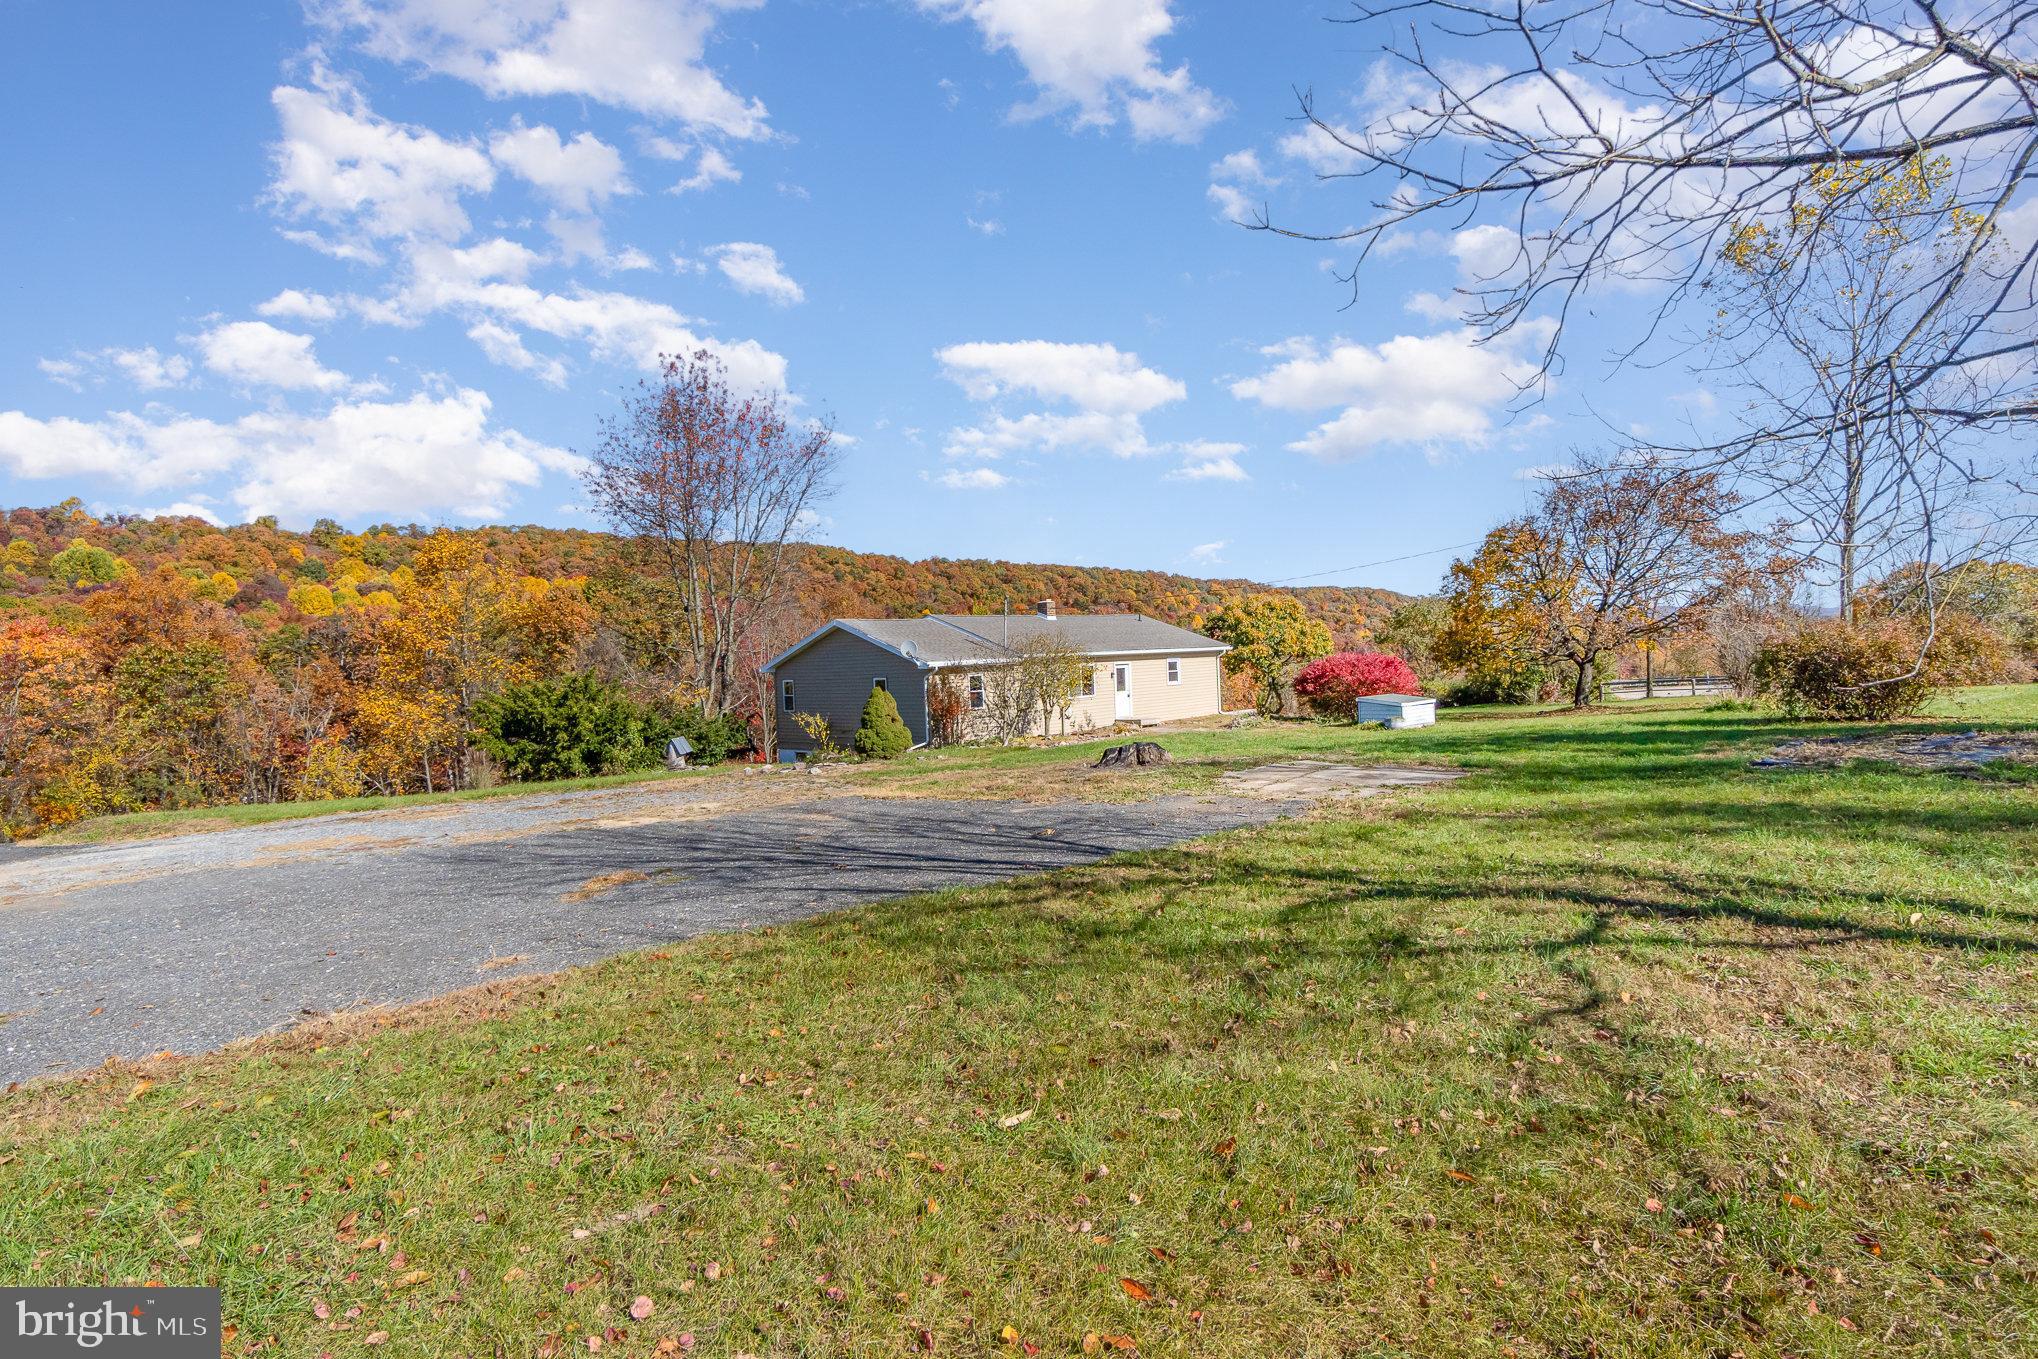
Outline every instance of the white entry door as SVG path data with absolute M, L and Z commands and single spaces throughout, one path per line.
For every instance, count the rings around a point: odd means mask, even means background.
M 1113 666 L 1113 678 L 1115 709 L 1115 719 L 1121 721 L 1130 719 L 1133 714 L 1133 705 L 1130 684 L 1130 667 L 1126 664 L 1118 664 Z

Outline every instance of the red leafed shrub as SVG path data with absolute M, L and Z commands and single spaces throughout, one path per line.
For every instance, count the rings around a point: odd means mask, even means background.
M 1401 657 L 1385 653 L 1343 652 L 1324 657 L 1301 669 L 1292 686 L 1299 701 L 1317 714 L 1354 718 L 1359 697 L 1385 693 L 1420 693 L 1420 680 Z

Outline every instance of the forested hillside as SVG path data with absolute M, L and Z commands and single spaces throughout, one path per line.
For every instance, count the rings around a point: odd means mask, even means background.
M 484 776 L 473 741 L 477 705 L 510 687 L 590 674 L 650 712 L 676 713 L 691 700 L 669 683 L 673 623 L 658 591 L 611 535 L 537 526 L 445 531 L 384 525 L 356 533 L 326 521 L 301 534 L 267 521 L 222 528 L 194 518 L 93 518 L 75 501 L 44 509 L 13 509 L 0 525 L 0 833 L 16 833 L 108 811 L 464 787 Z M 1136 570 L 940 559 L 920 562 L 818 546 L 799 549 L 793 607 L 755 629 L 755 661 L 831 616 L 1018 610 L 1050 597 L 1065 611 L 1141 611 L 1183 624 L 1250 584 Z M 1345 646 L 1365 638 L 1402 597 L 1390 591 L 1317 587 L 1295 593 Z

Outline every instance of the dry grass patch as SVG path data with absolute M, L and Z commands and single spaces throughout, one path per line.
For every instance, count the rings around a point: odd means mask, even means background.
M 584 902 L 601 896 L 627 885 L 648 881 L 649 877 L 645 872 L 637 870 L 618 870 L 589 878 L 578 887 L 561 895 L 561 900 L 570 903 Z

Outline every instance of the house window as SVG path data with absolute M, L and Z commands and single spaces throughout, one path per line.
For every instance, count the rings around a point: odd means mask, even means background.
M 1179 659 L 1169 658 L 1166 663 L 1166 679 L 1169 684 L 1179 684 L 1181 680 L 1181 663 Z
M 794 711 L 795 698 L 794 683 L 789 679 L 782 681 L 782 700 L 783 710 L 789 713 Z
M 886 678 L 882 677 L 876 677 L 873 681 L 873 689 L 877 691 L 883 691 L 888 692 L 888 682 Z
M 1093 666 L 1086 669 L 1082 682 L 1081 693 L 1083 697 L 1093 697 L 1096 692 L 1096 668 Z
M 974 710 L 984 709 L 986 700 L 984 679 L 981 674 L 971 674 L 968 679 L 968 697 L 969 707 Z

